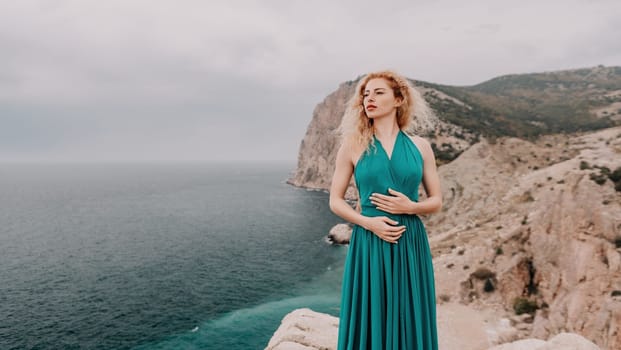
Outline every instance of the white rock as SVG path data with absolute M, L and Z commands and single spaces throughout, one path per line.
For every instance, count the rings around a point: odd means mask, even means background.
M 532 327 L 531 325 L 524 323 L 520 323 L 515 326 L 516 329 L 522 331 L 530 330 Z
M 598 346 L 593 343 L 585 338 L 579 335 L 571 333 L 560 333 L 549 340 L 545 345 L 538 348 L 535 350 L 601 350 Z
M 515 315 L 511 317 L 511 321 L 512 320 L 514 324 L 525 323 L 532 323 L 534 318 L 532 314 L 526 313 L 519 315 Z
M 509 319 L 503 318 L 499 319 L 496 325 L 486 325 L 485 315 L 463 305 L 450 303 L 438 306 L 438 337 L 440 350 L 479 350 L 483 349 L 494 350 L 601 350 L 598 346 L 581 336 L 573 333 L 561 333 L 546 341 L 538 339 L 523 339 L 499 345 L 489 348 L 499 338 L 506 338 L 497 334 L 486 334 L 485 328 L 491 326 L 498 332 L 516 331 L 510 324 Z M 284 317 L 280 326 L 274 334 L 265 350 L 335 350 L 337 345 L 339 321 L 337 317 L 320 313 L 305 308 L 295 310 Z
M 579 335 L 571 333 L 560 333 L 547 341 L 547 342 L 537 339 L 525 339 L 509 343 L 496 346 L 487 350 L 600 350 L 599 347 L 585 338 Z
M 280 343 L 275 347 L 271 349 L 275 350 L 316 350 L 316 348 L 307 346 L 297 343 L 289 341 L 285 341 L 285 342 Z
M 313 311 L 307 308 L 295 310 L 284 317 L 280 326 L 274 334 L 268 344 L 265 350 L 291 350 L 322 349 L 329 350 L 336 349 L 336 343 L 338 336 L 338 329 L 339 319 L 333 316 Z
M 332 243 L 339 244 L 348 244 L 350 240 L 352 232 L 352 228 L 347 224 L 338 224 L 333 227 L 329 230 L 328 238 Z
M 520 340 L 510 343 L 500 345 L 487 349 L 490 350 L 531 350 L 538 349 L 538 347 L 546 344 L 546 342 L 542 340 L 536 339 L 523 339 L 525 340 Z

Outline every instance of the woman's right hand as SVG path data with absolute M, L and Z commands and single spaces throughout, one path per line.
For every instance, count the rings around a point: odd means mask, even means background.
M 371 231 L 384 241 L 391 243 L 397 243 L 398 240 L 405 231 L 406 227 L 402 225 L 403 226 L 396 226 L 398 222 L 387 217 L 383 216 L 379 217 L 367 217 L 366 221 L 364 225 L 366 229 Z

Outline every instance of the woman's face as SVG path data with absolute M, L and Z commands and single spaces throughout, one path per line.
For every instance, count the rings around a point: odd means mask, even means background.
M 363 104 L 367 117 L 373 119 L 387 116 L 395 112 L 396 108 L 400 105 L 400 100 L 395 98 L 393 91 L 386 80 L 382 78 L 376 78 L 368 81 L 363 92 Z

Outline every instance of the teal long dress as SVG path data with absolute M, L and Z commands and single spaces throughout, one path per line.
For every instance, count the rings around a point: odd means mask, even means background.
M 354 170 L 355 181 L 359 192 L 362 216 L 387 216 L 407 227 L 397 244 L 385 242 L 372 232 L 356 225 L 353 230 L 345 264 L 343 277 L 338 342 L 338 350 L 396 350 L 438 350 L 437 339 L 434 275 L 431 254 L 424 225 L 417 215 L 395 215 L 377 209 L 370 201 L 369 197 L 374 192 L 389 195 L 388 187 L 401 192 L 414 201 L 418 201 L 418 189 L 422 179 L 423 159 L 419 149 L 404 132 L 399 131 L 390 158 L 378 140 L 374 136 L 369 152 L 363 153 Z

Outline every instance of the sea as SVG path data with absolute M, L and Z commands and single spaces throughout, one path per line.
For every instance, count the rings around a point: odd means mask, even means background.
M 267 163 L 18 163 L 0 164 L 0 349 L 264 349 L 285 315 L 298 308 L 306 308 L 338 316 L 342 273 L 348 246 L 330 245 L 326 239 L 329 228 L 343 221 L 330 212 L 327 193 L 293 187 L 285 182 L 295 168 L 294 163 Z

